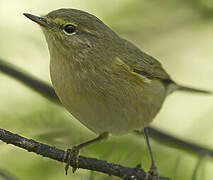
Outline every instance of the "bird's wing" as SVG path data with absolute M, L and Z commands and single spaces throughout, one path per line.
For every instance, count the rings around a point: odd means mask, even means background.
M 142 75 L 147 77 L 151 79 L 156 78 L 168 81 L 170 81 L 170 78 L 168 74 L 163 68 L 161 64 L 156 59 L 149 55 L 145 53 L 139 49 L 130 42 L 126 40 L 123 39 L 124 45 L 124 51 L 120 57 L 119 58 L 131 68 L 134 72 Z
M 179 90 L 187 92 L 191 92 L 207 94 L 213 94 L 213 92 L 206 90 L 193 88 L 181 85 L 178 84 L 173 81 L 168 74 L 163 68 L 161 64 L 156 59 L 140 50 L 130 42 L 124 39 L 123 38 L 124 50 L 122 54 L 119 58 L 123 62 L 129 66 L 133 72 L 143 76 L 144 77 L 151 79 L 158 79 L 165 83 L 167 86 L 167 95 L 176 90 Z

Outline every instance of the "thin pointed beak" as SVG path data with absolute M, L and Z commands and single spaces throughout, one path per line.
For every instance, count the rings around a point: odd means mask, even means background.
M 37 23 L 42 26 L 46 27 L 50 26 L 45 18 L 41 17 L 26 13 L 24 13 L 22 14 L 31 20 Z

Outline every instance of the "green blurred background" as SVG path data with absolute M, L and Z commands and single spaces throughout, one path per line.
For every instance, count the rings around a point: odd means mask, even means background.
M 18 0 L 8 1 L 0 0 L 0 57 L 18 66 L 37 77 L 50 83 L 49 72 L 49 56 L 46 43 L 39 27 L 21 14 L 25 12 L 40 15 L 45 14 L 52 10 L 64 7 L 84 10 L 97 16 L 123 37 L 131 41 L 146 52 L 158 59 L 173 79 L 182 84 L 204 89 L 213 90 L 213 40 L 213 1 L 207 0 L 163 0 L 159 1 L 153 0 L 67 0 L 55 1 L 45 0 Z M 65 109 L 50 102 L 16 81 L 0 73 L 0 127 L 39 141 L 65 149 L 86 140 L 96 136 L 73 118 Z M 201 145 L 213 148 L 213 120 L 213 97 L 209 96 L 182 93 L 176 92 L 167 98 L 161 111 L 155 119 L 152 125 L 183 139 L 201 144 Z M 116 179 L 116 178 L 90 172 L 86 170 L 78 170 L 75 174 L 65 176 L 63 164 L 25 151 L 10 145 L 0 143 L 0 168 L 12 174 L 20 180 L 43 180 L 70 179 L 77 180 Z M 105 141 L 90 146 L 82 150 L 80 154 L 91 157 L 95 157 L 134 168 L 140 162 L 145 169 L 149 168 L 149 158 L 144 138 L 129 134 L 124 136 L 112 137 Z M 151 142 L 156 160 L 161 174 L 179 180 L 195 179 L 193 172 L 200 157 L 164 146 L 152 140 Z M 213 179 L 213 163 L 211 158 L 204 156 L 197 173 L 197 179 L 208 180 Z

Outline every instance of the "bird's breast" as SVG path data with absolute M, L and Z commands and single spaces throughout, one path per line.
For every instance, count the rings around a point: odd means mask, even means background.
M 139 80 L 135 81 L 136 77 L 125 71 L 119 70 L 115 72 L 115 70 L 108 67 L 85 67 L 81 64 L 75 65 L 56 59 L 51 59 L 50 66 L 50 73 L 53 86 L 58 96 L 62 103 L 70 113 L 88 128 L 97 133 L 108 132 L 114 134 L 119 134 L 126 133 L 133 130 L 140 129 L 149 124 L 153 119 L 159 110 L 165 97 L 165 89 L 162 83 L 158 80 L 153 80 L 145 82 Z

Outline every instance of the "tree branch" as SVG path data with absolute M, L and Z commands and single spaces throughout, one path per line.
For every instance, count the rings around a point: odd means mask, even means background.
M 51 86 L 44 82 L 33 77 L 25 72 L 19 68 L 5 61 L 0 59 L 0 71 L 6 74 L 22 83 L 27 86 L 31 89 L 55 103 L 61 104 L 54 90 Z
M 0 71 L 8 75 L 22 83 L 41 95 L 45 97 L 51 101 L 58 104 L 61 104 L 54 90 L 51 86 L 44 82 L 36 79 L 19 68 L 5 61 L 0 58 Z M 194 143 L 188 142 L 168 134 L 161 131 L 155 128 L 150 127 L 149 133 L 151 137 L 159 142 L 171 147 L 176 148 L 193 153 L 201 155 L 203 154 L 206 155 L 213 157 L 213 149 L 207 148 Z M 142 134 L 137 132 L 136 132 L 138 134 Z
M 145 180 L 146 173 L 143 169 L 136 167 L 138 168 L 132 168 L 126 167 L 116 164 L 110 163 L 106 161 L 80 156 L 79 157 L 79 168 L 95 171 L 104 173 L 105 174 L 116 176 L 121 178 L 125 180 Z M 8 144 L 12 144 L 26 150 L 30 152 L 33 152 L 44 157 L 48 157 L 49 158 L 57 161 L 64 162 L 65 151 L 57 148 L 56 147 L 41 143 L 31 139 L 28 139 L 19 135 L 15 134 L 0 128 L 0 140 Z M 74 166 L 75 162 L 73 158 L 70 164 L 70 166 Z M 160 180 L 171 180 L 171 179 L 163 177 L 160 177 Z
M 10 173 L 2 169 L 0 169 L 0 178 L 1 176 L 0 180 L 2 178 L 6 180 L 19 180 Z

